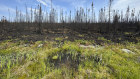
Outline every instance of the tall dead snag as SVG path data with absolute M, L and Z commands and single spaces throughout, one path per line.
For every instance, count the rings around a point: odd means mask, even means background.
M 38 28 L 37 33 L 42 34 L 42 24 L 41 26 L 42 20 L 42 11 L 41 4 L 39 5 L 39 9 L 38 22 Z
M 135 10 L 136 9 L 132 10 L 131 15 L 131 21 L 132 23 L 136 22 L 135 19 Z
M 21 23 L 22 21 L 22 15 L 21 11 L 19 12 L 20 20 L 19 22 Z
M 18 11 L 16 6 L 16 20 L 15 18 L 17 24 L 18 21 Z
M 28 17 L 28 13 L 27 6 L 25 3 L 26 13 L 26 24 L 29 20 Z
M 10 22 L 10 10 L 8 8 L 9 16 L 9 24 Z
M 125 20 L 128 24 L 129 20 L 129 14 L 130 10 L 129 5 L 126 12 L 126 16 L 125 14 L 126 18 Z
M 94 5 L 92 0 L 92 6 L 91 4 L 92 10 L 92 19 L 91 23 L 95 22 L 94 21 L 94 14 L 93 9 L 94 9 L 93 5 Z
M 140 22 L 140 10 L 138 13 L 138 22 Z
M 137 29 L 140 33 L 140 12 L 139 10 L 138 17 L 138 24 Z
M 106 18 L 106 8 L 104 6 L 104 22 L 105 24 L 107 19 Z
M 104 11 L 102 7 L 101 10 L 99 12 L 99 22 L 102 23 L 104 22 Z
M 109 0 L 109 21 L 108 19 L 109 24 L 107 29 L 109 29 L 106 31 L 110 32 L 110 28 L 111 18 L 111 9 L 113 1 L 114 0 Z
M 30 21 L 32 24 L 33 15 L 33 11 L 31 6 L 31 21 Z
M 118 24 L 120 19 L 120 16 L 118 12 L 120 11 L 115 11 L 114 9 L 113 20 L 113 25 L 114 29 L 113 30 L 115 34 L 118 28 Z
M 113 0 L 109 0 L 109 24 L 111 20 L 111 9 Z
M 123 12 L 122 10 L 121 13 L 121 23 L 124 21 Z
M 71 10 L 70 12 L 69 19 L 69 23 L 71 23 Z
M 64 23 L 63 11 L 63 9 L 61 9 L 60 14 L 60 23 Z

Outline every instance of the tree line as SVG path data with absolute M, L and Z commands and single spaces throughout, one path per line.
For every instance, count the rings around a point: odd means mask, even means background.
M 115 10 L 112 9 L 113 0 L 109 0 L 108 7 L 101 8 L 98 13 L 98 17 L 94 9 L 94 5 L 93 1 L 91 4 L 91 8 L 84 8 L 80 7 L 79 9 L 75 9 L 73 14 L 72 15 L 72 11 L 67 12 L 62 9 L 60 10 L 60 14 L 51 4 L 51 8 L 50 12 L 46 10 L 47 11 L 43 11 L 42 8 L 41 4 L 37 6 L 37 7 L 33 9 L 31 6 L 30 11 L 29 10 L 25 4 L 26 9 L 26 13 L 24 14 L 16 7 L 15 19 L 14 17 L 12 21 L 10 18 L 10 11 L 9 14 L 9 20 L 4 17 L 4 15 L 1 19 L 1 23 L 5 22 L 12 23 L 24 23 L 33 24 L 37 24 L 37 26 L 40 32 L 42 32 L 41 31 L 43 24 L 44 23 L 48 24 L 49 27 L 49 24 L 64 24 L 70 26 L 71 26 L 72 29 L 76 29 L 76 26 L 79 31 L 79 28 L 84 30 L 84 28 L 87 28 L 87 30 L 94 29 L 92 30 L 96 29 L 101 32 L 102 31 L 104 31 L 100 29 L 106 28 L 104 29 L 106 32 L 111 31 L 115 32 L 118 31 L 120 28 L 122 32 L 124 29 L 131 28 L 135 28 L 135 31 L 139 31 L 140 27 L 140 11 L 136 11 L 135 8 L 131 9 L 130 9 L 129 5 L 127 8 L 125 13 L 125 11 Z M 94 28 L 92 27 L 95 26 Z M 52 27 L 51 25 L 50 27 Z

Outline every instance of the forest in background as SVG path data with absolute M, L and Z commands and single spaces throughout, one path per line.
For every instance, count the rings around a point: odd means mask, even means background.
M 108 7 L 100 8 L 99 12 L 95 12 L 94 2 L 91 3 L 91 8 L 78 8 L 73 11 L 66 12 L 61 8 L 60 12 L 51 6 L 51 10 L 44 10 L 40 3 L 35 9 L 31 7 L 30 10 L 25 6 L 26 13 L 23 13 L 16 7 L 15 17 L 11 17 L 11 13 L 9 10 L 9 17 L 2 17 L 0 23 L 0 79 L 140 79 L 140 18 L 140 11 L 136 11 L 135 8 L 132 9 L 128 6 L 125 11 L 116 10 L 112 10 L 113 0 L 109 0 Z
M 25 40 L 30 40 L 34 41 L 41 40 L 52 40 L 52 38 L 57 37 L 63 37 L 63 38 L 67 37 L 67 40 L 84 39 L 91 40 L 95 40 L 100 36 L 102 36 L 106 38 L 115 42 L 119 42 L 127 40 L 128 41 L 135 42 L 139 42 L 135 39 L 140 36 L 140 11 L 136 11 L 135 8 L 131 9 L 128 4 L 128 6 L 125 11 L 118 10 L 114 10 L 112 9 L 113 1 L 115 0 L 108 0 L 108 6 L 100 9 L 99 12 L 95 12 L 94 8 L 94 2 L 91 3 L 91 8 L 85 8 L 79 7 L 81 8 L 74 9 L 74 12 L 71 11 L 67 12 L 62 10 L 64 9 L 60 9 L 60 11 L 56 10 L 52 5 L 52 0 L 51 1 L 50 11 L 48 10 L 43 11 L 41 4 L 34 8 L 31 7 L 30 9 L 25 5 L 26 12 L 22 13 L 20 9 L 19 11 L 17 6 L 16 8 L 15 17 L 11 17 L 10 14 L 10 10 L 9 13 L 9 17 L 7 18 L 3 16 L 1 19 L 0 24 L 0 40 L 10 39 L 14 39 L 19 38 Z M 84 36 L 79 36 L 79 34 L 84 34 Z
M 113 0 L 109 0 L 108 7 L 101 8 L 98 13 L 94 11 L 94 5 L 93 1 L 91 4 L 91 8 L 83 8 L 81 7 L 74 10 L 74 12 L 70 11 L 68 12 L 64 12 L 63 9 L 60 9 L 60 14 L 51 4 L 51 8 L 50 12 L 46 10 L 42 10 L 42 8 L 41 4 L 37 6 L 37 7 L 33 9 L 32 6 L 29 11 L 26 5 L 26 13 L 22 13 L 20 9 L 19 11 L 17 7 L 16 8 L 15 17 L 11 17 L 10 14 L 10 10 L 9 13 L 9 17 L 7 18 L 3 16 L 1 19 L 0 24 L 1 32 L 8 29 L 9 30 L 16 29 L 20 28 L 19 29 L 23 30 L 27 28 L 28 30 L 33 31 L 37 31 L 37 32 L 42 34 L 43 33 L 43 29 L 59 29 L 60 27 L 64 28 L 67 27 L 74 30 L 81 32 L 95 32 L 102 33 L 106 33 L 129 32 L 139 32 L 140 30 L 140 11 L 136 11 L 135 8 L 131 9 L 128 4 L 128 8 L 124 11 L 117 10 L 113 10 L 112 7 Z M 33 28 L 35 29 L 30 29 Z

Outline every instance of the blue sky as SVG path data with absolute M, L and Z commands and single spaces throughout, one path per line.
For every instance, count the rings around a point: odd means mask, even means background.
M 41 3 L 42 7 L 43 5 L 43 10 L 47 9 L 49 12 L 50 8 L 50 2 L 52 1 L 48 0 L 0 0 L 0 17 L 5 16 L 9 17 L 7 16 L 9 15 L 8 10 L 9 8 L 11 16 L 15 16 L 15 10 L 17 5 L 18 9 L 19 10 L 21 10 L 24 14 L 25 10 L 25 6 L 26 4 L 29 9 L 32 5 L 33 8 L 37 7 L 37 5 Z M 86 7 L 90 8 L 91 6 L 91 4 L 92 0 L 52 0 L 53 2 L 53 7 L 57 9 L 58 10 L 60 10 L 62 8 L 66 11 L 72 10 L 73 11 L 81 6 L 82 7 L 86 8 Z M 122 10 L 126 9 L 129 4 L 130 6 L 130 8 L 134 8 L 135 6 L 136 10 L 140 10 L 140 0 L 114 0 L 113 7 L 113 9 L 118 9 Z M 100 8 L 107 7 L 108 5 L 108 0 L 93 0 L 94 4 L 94 8 L 95 12 L 98 12 Z

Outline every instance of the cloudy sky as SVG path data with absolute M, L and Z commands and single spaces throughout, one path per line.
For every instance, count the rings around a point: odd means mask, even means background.
M 50 6 L 51 2 L 50 0 L 0 0 L 0 17 L 5 16 L 9 17 L 7 16 L 9 15 L 8 8 L 12 17 L 13 16 L 14 18 L 15 14 L 15 9 L 17 5 L 18 9 L 19 10 L 21 10 L 24 14 L 25 10 L 25 6 L 26 4 L 29 9 L 32 6 L 34 8 L 39 4 L 41 4 L 43 6 L 43 10 L 47 10 L 46 9 L 49 11 L 50 10 Z M 97 13 L 98 12 L 100 8 L 106 7 L 108 6 L 108 2 L 109 0 L 52 0 L 53 2 L 53 7 L 57 9 L 58 10 L 62 9 L 62 8 L 66 11 L 72 10 L 73 12 L 75 8 L 76 9 L 81 6 L 82 7 L 86 8 L 86 7 L 90 8 L 91 6 L 91 2 L 93 1 L 94 3 L 94 9 Z M 129 4 L 130 8 L 134 8 L 135 6 L 136 10 L 140 10 L 140 0 L 114 0 L 113 4 L 113 8 L 116 9 L 122 10 L 126 10 L 126 9 Z

